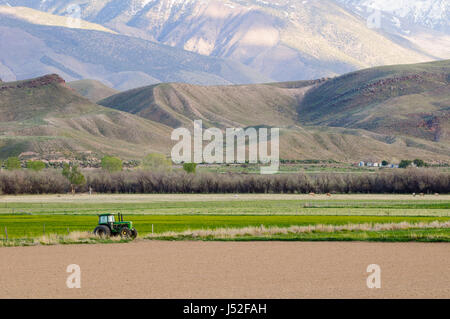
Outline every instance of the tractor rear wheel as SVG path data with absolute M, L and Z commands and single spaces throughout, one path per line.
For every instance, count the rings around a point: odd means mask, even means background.
M 109 228 L 107 226 L 101 225 L 97 227 L 96 227 L 94 231 L 94 235 L 101 237 L 109 237 L 111 236 L 111 232 Z
M 133 235 L 132 234 L 131 230 L 127 227 L 123 227 L 120 231 L 120 236 L 123 238 L 129 238 Z
M 137 230 L 134 228 L 131 230 L 131 236 L 133 239 L 137 238 L 138 234 Z

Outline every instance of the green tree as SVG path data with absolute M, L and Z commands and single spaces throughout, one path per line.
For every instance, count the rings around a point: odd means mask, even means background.
M 9 157 L 5 162 L 5 166 L 7 170 L 16 170 L 21 169 L 21 163 L 19 159 L 20 158 L 14 157 Z
M 419 159 L 416 159 L 412 162 L 418 167 L 425 167 L 426 165 L 426 164 L 423 160 Z
M 197 164 L 195 163 L 184 163 L 183 166 L 183 168 L 187 173 L 194 174 L 196 173 Z
M 167 171 L 171 170 L 172 166 L 172 161 L 165 156 L 165 155 L 157 153 L 154 153 L 147 155 L 143 160 L 141 165 L 142 169 L 146 170 L 155 171 Z
M 34 171 L 40 171 L 46 168 L 46 164 L 44 162 L 40 161 L 28 161 L 27 164 L 27 168 Z
M 410 160 L 402 160 L 399 165 L 399 168 L 405 168 L 409 167 L 412 163 L 412 161 Z
M 384 160 L 382 162 L 382 166 L 388 166 L 389 165 L 388 161 Z
M 118 172 L 123 170 L 123 163 L 121 159 L 116 157 L 108 156 L 106 156 L 102 158 L 101 164 L 103 169 L 111 173 Z
M 70 165 L 66 163 L 65 164 L 64 162 L 63 167 L 62 175 L 68 179 L 69 179 L 70 174 L 71 172 Z
M 72 191 L 72 193 L 75 193 L 75 188 L 78 186 L 84 185 L 86 182 L 86 180 L 84 176 L 79 169 L 78 166 L 74 165 L 71 169 L 69 164 L 64 164 L 62 173 L 69 181 L 71 185 Z

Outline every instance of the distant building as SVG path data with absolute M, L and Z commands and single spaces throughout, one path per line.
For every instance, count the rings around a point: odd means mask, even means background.
M 24 160 L 29 159 L 33 159 L 39 156 L 39 154 L 34 152 L 24 152 L 19 155 L 19 159 Z
M 358 166 L 360 167 L 364 167 L 365 166 L 365 162 L 361 161 L 362 162 L 359 162 Z

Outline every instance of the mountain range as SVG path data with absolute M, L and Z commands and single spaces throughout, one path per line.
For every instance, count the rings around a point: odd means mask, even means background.
M 257 0 L 63 0 L 0 0 L 0 29 L 1 43 L 10 43 L 9 49 L 2 47 L 0 53 L 0 77 L 9 80 L 20 80 L 48 73 L 57 73 L 67 80 L 96 79 L 115 89 L 124 90 L 162 82 L 180 82 L 203 85 L 242 84 L 305 80 L 334 76 L 374 66 L 415 63 L 450 58 L 448 18 L 448 3 L 443 0 L 429 0 L 430 6 L 420 6 L 421 0 L 410 0 L 406 14 L 390 1 L 376 0 L 280 0 L 276 2 Z M 379 8 L 383 12 L 380 28 L 371 28 L 367 21 L 371 14 L 370 8 Z M 21 51 L 21 61 L 11 61 L 11 53 Z M 72 26 L 64 19 L 81 18 Z
M 173 143 L 170 139 L 172 129 L 180 127 L 192 128 L 193 120 L 203 120 L 204 127 L 277 127 L 281 128 L 280 143 L 281 157 L 285 159 L 318 159 L 348 162 L 389 160 L 393 162 L 408 158 L 421 158 L 434 163 L 450 163 L 450 60 L 428 63 L 371 68 L 346 74 L 338 77 L 314 80 L 248 85 L 202 86 L 183 83 L 167 83 L 148 86 L 117 93 L 94 80 L 68 83 L 55 74 L 24 81 L 0 83 L 0 153 L 2 158 L 27 152 L 33 152 L 44 158 L 56 154 L 68 158 L 78 158 L 84 154 L 97 158 L 107 154 L 120 156 L 125 159 L 138 159 L 153 151 L 169 154 Z
M 381 14 L 380 28 L 393 32 L 395 30 L 404 34 L 415 33 L 421 29 L 426 28 L 430 30 L 446 32 L 450 32 L 450 3 L 446 0 L 399 0 L 395 1 L 381 0 L 335 0 L 359 15 L 366 17 L 374 13 L 374 10 L 379 10 Z
M 362 18 L 377 24 L 373 26 L 390 37 L 397 41 L 401 41 L 406 45 L 410 45 L 438 58 L 450 59 L 450 2 L 447 0 L 398 0 L 394 1 L 384 0 L 335 0 L 349 11 Z
M 82 25 L 82 28 L 69 28 L 62 26 L 59 18 L 54 23 L 51 18 L 59 16 L 47 15 L 33 9 L 0 7 L 0 77 L 6 81 L 13 81 L 31 78 L 50 73 L 57 73 L 68 81 L 87 79 L 101 80 L 104 84 L 119 90 L 125 90 L 144 85 L 163 82 L 186 82 L 200 84 L 223 84 L 263 82 L 269 80 L 246 66 L 234 61 L 201 55 L 154 42 L 118 34 L 112 31 L 106 31 L 100 26 L 90 24 Z M 35 24 L 41 20 L 45 20 L 46 24 L 41 23 Z
M 169 139 L 173 129 L 181 126 L 190 128 L 193 120 L 202 119 L 205 127 L 279 127 L 281 131 L 281 157 L 287 159 L 329 159 L 347 162 L 388 160 L 394 162 L 406 158 L 423 158 L 430 162 L 450 162 L 450 50 L 449 3 L 445 0 L 415 0 L 394 2 L 385 0 L 280 0 L 274 2 L 255 0 L 0 0 L 0 158 L 31 152 L 39 157 L 81 158 L 116 155 L 126 159 L 139 159 L 150 152 L 169 153 L 173 142 Z

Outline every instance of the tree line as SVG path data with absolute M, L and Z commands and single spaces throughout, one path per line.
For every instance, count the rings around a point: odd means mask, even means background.
M 55 170 L 49 170 L 38 172 L 28 170 L 6 171 L 0 173 L 0 194 L 61 194 L 75 191 L 79 192 L 151 194 L 200 193 L 206 194 L 223 193 L 271 193 L 284 194 L 333 193 L 354 194 L 358 193 L 401 194 L 424 193 L 432 194 L 437 193 L 446 194 L 450 193 L 450 172 L 424 169 L 417 168 L 368 174 L 344 174 L 340 173 L 310 174 L 299 173 L 293 174 L 265 175 L 224 173 L 200 173 L 194 174 L 183 171 L 157 171 L 139 170 L 115 172 L 111 173 L 105 170 L 99 171 L 86 171 L 81 174 L 80 170 L 68 167 L 63 174 Z M 82 183 L 74 183 L 78 178 Z

